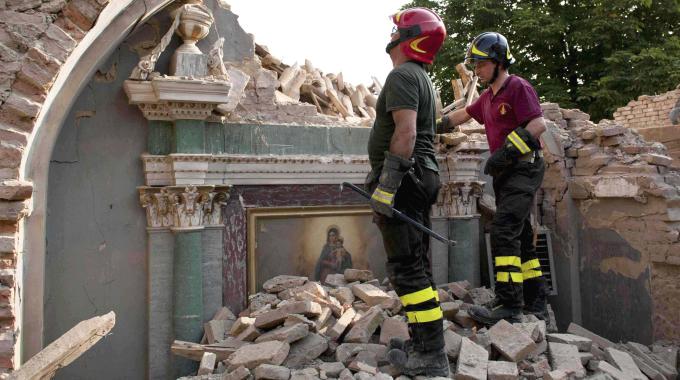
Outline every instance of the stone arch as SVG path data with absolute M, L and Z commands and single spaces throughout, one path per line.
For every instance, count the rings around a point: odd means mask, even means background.
M 13 56 L 16 69 L 10 74 L 9 83 L 0 99 L 0 138 L 3 142 L 0 148 L 0 216 L 3 226 L 0 236 L 0 251 L 4 256 L 3 281 L 8 301 L 0 305 L 5 323 L 2 338 L 5 347 L 12 347 L 0 353 L 0 367 L 11 370 L 43 348 L 43 304 L 46 202 L 49 161 L 62 124 L 74 101 L 95 70 L 133 29 L 172 2 L 172 0 L 116 1 L 107 5 L 107 0 L 73 0 L 58 6 L 33 6 L 23 1 L 0 12 L 0 21 L 11 24 L 10 18 L 24 22 L 36 39 L 28 46 L 17 46 L 26 53 Z M 29 24 L 36 18 L 44 17 L 45 27 L 32 28 Z M 18 36 L 24 35 L 19 28 Z

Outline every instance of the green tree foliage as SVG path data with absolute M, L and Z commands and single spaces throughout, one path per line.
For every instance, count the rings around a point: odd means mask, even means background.
M 433 9 L 443 18 L 449 35 L 432 68 L 432 73 L 446 103 L 452 102 L 453 97 L 450 81 L 456 75 L 455 64 L 462 62 L 469 43 L 478 34 L 485 31 L 498 31 L 509 39 L 512 53 L 518 61 L 510 71 L 527 79 L 534 85 L 542 100 L 559 103 L 564 108 L 578 108 L 591 114 L 593 120 L 612 117 L 614 111 L 639 95 L 661 93 L 675 88 L 680 82 L 680 0 L 520 0 L 516 1 L 494 0 L 416 0 L 404 7 L 420 6 Z

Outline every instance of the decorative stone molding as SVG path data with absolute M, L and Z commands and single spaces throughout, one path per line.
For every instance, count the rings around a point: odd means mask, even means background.
M 229 197 L 229 186 L 191 186 L 147 187 L 138 187 L 141 205 L 145 208 L 147 217 L 147 227 L 159 229 L 170 229 L 179 231 L 201 229 L 207 226 L 214 226 L 221 225 L 221 217 L 222 205 L 225 205 Z
M 222 80 L 206 79 L 199 80 L 174 77 L 157 77 L 147 81 L 136 81 L 128 80 L 124 82 L 124 88 L 131 104 L 137 104 L 144 115 L 148 120 L 173 120 L 182 119 L 205 120 L 210 116 L 217 105 L 225 102 L 231 87 L 230 83 Z
M 477 154 L 465 154 L 449 153 L 442 156 L 438 156 L 438 162 L 440 169 L 440 178 L 442 183 L 453 182 L 478 181 L 480 176 L 481 164 L 483 162 L 483 158 Z
M 432 216 L 436 218 L 449 217 L 455 217 L 470 216 L 478 214 L 477 209 L 478 200 L 483 194 L 484 182 L 480 181 L 471 181 L 467 182 L 453 182 L 443 183 L 439 193 L 437 201 L 433 207 L 432 212 Z
M 142 155 L 146 186 L 178 186 L 191 184 L 200 185 L 260 185 L 283 184 L 341 184 L 342 182 L 363 183 L 370 168 L 367 156 L 315 156 L 311 155 L 289 156 L 273 156 L 190 154 L 171 154 L 167 156 L 149 155 Z
M 226 69 L 221 61 L 224 38 L 220 38 L 214 45 L 208 55 L 203 54 L 195 43 L 208 34 L 214 18 L 209 8 L 200 3 L 185 4 L 175 10 L 173 24 L 150 54 L 144 56 L 133 70 L 129 79 L 124 82 L 124 89 L 131 105 L 136 104 L 148 120 L 207 120 L 218 106 L 227 103 L 231 85 Z M 156 62 L 169 44 L 175 31 L 185 42 L 174 52 L 170 66 L 170 76 L 154 72 Z M 225 113 L 224 106 L 219 111 Z

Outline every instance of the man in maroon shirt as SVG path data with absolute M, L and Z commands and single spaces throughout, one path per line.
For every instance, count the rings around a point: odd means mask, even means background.
M 505 38 L 500 33 L 488 32 L 475 37 L 466 54 L 466 63 L 474 66 L 474 70 L 480 81 L 489 86 L 474 103 L 464 109 L 459 110 L 443 117 L 439 130 L 445 131 L 474 118 L 477 122 L 484 124 L 491 154 L 484 169 L 485 173 L 492 175 L 497 209 L 491 228 L 491 247 L 496 275 L 496 299 L 487 306 L 473 306 L 469 311 L 470 316 L 481 323 L 492 325 L 502 319 L 518 323 L 524 305 L 524 311 L 534 314 L 542 319 L 547 319 L 547 292 L 539 261 L 536 257 L 530 215 L 531 208 L 535 194 L 541 184 L 544 173 L 544 164 L 538 140 L 546 128 L 538 98 L 534 89 L 525 79 L 508 73 L 508 67 L 515 62 Z

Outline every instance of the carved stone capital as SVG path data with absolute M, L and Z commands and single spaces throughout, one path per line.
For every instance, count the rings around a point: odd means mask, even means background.
M 229 186 L 199 186 L 190 185 L 186 186 L 150 187 L 139 187 L 140 203 L 145 208 L 147 217 L 147 228 L 166 228 L 174 230 L 186 230 L 199 229 L 209 226 L 221 225 L 222 207 L 229 198 Z
M 482 196 L 483 192 L 484 182 L 480 181 L 470 181 L 466 182 L 449 182 L 443 183 L 439 193 L 437 201 L 432 209 L 432 217 L 456 217 L 476 215 L 478 212 L 477 207 L 478 199 Z
M 483 159 L 479 154 L 470 154 L 448 153 L 448 154 L 437 157 L 440 169 L 440 178 L 442 183 L 453 182 L 478 181 L 480 177 L 481 166 Z

